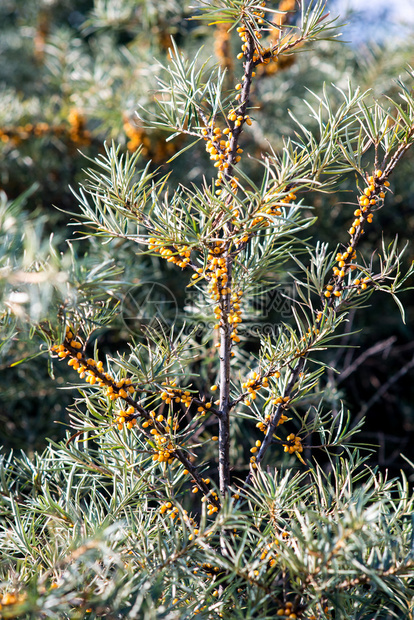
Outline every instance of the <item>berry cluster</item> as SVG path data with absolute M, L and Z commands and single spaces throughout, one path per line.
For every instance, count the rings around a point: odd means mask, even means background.
M 215 162 L 214 167 L 218 168 L 218 172 L 216 185 L 220 186 L 223 178 L 230 165 L 229 161 L 231 156 L 232 148 L 232 142 L 233 134 L 231 129 L 231 125 L 222 130 L 215 126 L 215 122 L 211 120 L 207 128 L 202 129 L 202 134 L 206 142 L 206 150 L 209 154 L 211 160 Z M 235 163 L 240 161 L 243 150 L 237 145 Z M 238 177 L 233 177 L 230 184 L 233 190 L 237 189 Z M 240 124 L 243 119 L 242 116 L 239 122 L 236 115 L 234 120 Z M 222 190 L 217 188 L 216 194 L 220 195 Z M 245 120 L 251 122 L 248 116 Z
M 266 375 L 262 376 L 259 375 L 255 372 L 253 372 L 252 377 L 242 384 L 242 388 L 246 390 L 247 394 L 247 397 L 244 401 L 244 405 L 251 406 L 251 401 L 257 399 L 257 393 L 262 387 L 267 388 L 269 385 L 269 377 L 280 378 L 281 374 L 278 370 L 274 371 L 268 371 Z M 288 402 L 289 398 L 287 397 L 285 398 L 277 397 L 272 400 L 273 404 L 279 404 L 283 402 Z
M 221 297 L 226 297 L 230 291 L 228 287 L 228 270 L 226 258 L 222 254 L 224 248 L 220 241 L 215 246 L 209 250 L 206 267 L 205 276 L 208 281 L 208 293 L 213 301 L 220 301 Z
M 203 415 L 207 413 L 210 409 L 212 407 L 212 403 L 210 402 L 206 402 L 208 403 L 204 403 L 197 408 L 197 412 Z M 215 401 L 216 406 L 218 403 L 219 405 L 219 401 Z
M 290 192 L 282 198 L 277 200 L 277 204 L 269 206 L 266 204 L 271 202 L 281 194 L 280 187 L 267 194 L 265 200 L 264 211 L 265 215 L 258 215 L 259 212 L 263 213 L 263 206 L 261 206 L 251 215 L 251 219 L 249 223 L 249 230 L 244 232 L 243 236 L 236 239 L 235 244 L 238 247 L 247 242 L 254 231 L 250 230 L 259 225 L 265 227 L 269 226 L 271 222 L 267 216 L 281 216 L 282 214 L 280 207 L 287 204 L 296 199 L 296 194 Z M 235 218 L 239 216 L 238 209 L 233 212 Z M 233 222 L 235 225 L 237 222 L 237 218 Z
M 135 417 L 130 420 L 130 416 L 135 413 L 135 409 L 132 405 L 125 410 L 120 410 L 116 419 L 118 430 L 122 430 L 125 423 L 127 429 L 130 430 L 136 425 L 137 421 Z
M 201 569 L 205 572 L 206 572 L 208 576 L 212 577 L 220 573 L 220 569 L 218 566 L 214 566 L 210 563 L 204 563 L 201 565 Z M 196 568 L 194 572 L 199 571 Z
M 192 278 L 195 281 L 205 278 L 208 280 L 208 292 L 212 301 L 217 303 L 214 309 L 214 313 L 216 320 L 215 330 L 223 327 L 225 322 L 223 317 L 224 307 L 221 302 L 229 295 L 229 307 L 225 309 L 227 322 L 233 328 L 229 336 L 234 344 L 240 342 L 240 338 L 237 333 L 237 327 L 242 321 L 241 299 L 243 295 L 242 291 L 232 292 L 229 283 L 227 259 L 223 255 L 224 251 L 224 247 L 221 242 L 216 242 L 215 246 L 210 248 L 208 253 L 205 272 L 202 268 L 198 268 Z
M 266 414 L 264 418 L 264 421 L 259 421 L 256 425 L 257 428 L 264 433 L 266 433 L 270 422 L 271 420 L 271 416 L 270 414 Z M 287 415 L 283 414 L 282 414 L 277 424 L 277 426 L 281 425 L 288 421 L 289 419 Z M 281 402 L 283 402 L 282 399 Z
M 207 503 L 208 516 L 212 516 L 214 513 L 218 512 L 219 500 L 217 493 L 213 490 L 210 490 L 207 494 L 202 497 L 201 502 L 204 503 L 209 501 L 210 496 L 215 503 Z M 195 494 L 199 492 L 199 487 L 195 484 L 190 491 Z M 211 482 L 209 478 L 202 478 L 202 481 L 207 487 Z M 185 475 L 189 473 L 188 470 L 183 470 Z M 195 480 L 192 482 L 195 483 Z
M 257 391 L 262 387 L 268 387 L 268 378 L 271 377 L 279 378 L 281 376 L 279 371 L 273 371 L 262 377 L 255 372 L 253 372 L 252 377 L 242 384 L 242 386 L 247 392 L 250 397 L 244 400 L 244 405 L 251 406 L 251 400 L 255 400 L 257 396 Z M 256 425 L 257 428 L 266 434 L 271 420 L 271 415 L 267 413 L 263 421 L 259 421 Z M 257 440 L 254 446 L 249 450 L 253 455 L 250 459 L 253 469 L 257 468 L 255 455 L 260 448 L 262 444 L 261 440 Z M 290 396 L 277 396 L 271 400 L 272 404 L 286 406 L 290 400 Z M 277 424 L 277 426 L 284 424 L 289 419 L 287 415 L 282 414 Z M 291 444 L 291 439 L 295 437 L 294 435 L 290 435 L 287 439 L 289 442 L 289 447 L 292 445 L 299 446 L 300 438 L 297 438 L 297 443 Z M 303 449 L 295 449 L 290 452 L 301 452 Z
M 292 434 L 288 435 L 286 439 L 286 441 L 290 443 L 285 443 L 283 444 L 284 448 L 284 451 L 289 453 L 290 454 L 303 452 L 303 449 L 302 442 L 301 438 L 296 435 L 292 433 Z
M 214 513 L 218 511 L 218 506 L 217 508 L 218 501 L 218 497 L 217 493 L 213 490 L 211 490 L 209 494 L 215 501 L 215 504 L 209 503 L 207 505 L 207 515 L 211 517 Z M 201 501 L 204 503 L 204 502 L 208 502 L 208 496 L 204 496 Z M 211 483 L 209 478 L 203 480 L 207 485 Z
M 64 133 L 66 129 L 63 125 L 55 126 L 51 126 L 45 122 L 40 122 L 35 124 L 29 123 L 13 127 L 4 127 L 0 128 L 0 141 L 4 143 L 11 143 L 14 145 L 18 145 L 23 141 L 33 137 L 42 137 L 50 133 L 57 135 L 60 135 Z
M 156 451 L 153 455 L 153 461 L 157 461 L 160 463 L 165 463 L 172 464 L 175 457 L 174 452 L 175 448 L 168 434 L 169 433 L 177 431 L 179 426 L 177 419 L 176 419 L 169 415 L 165 421 L 163 414 L 156 415 L 158 414 L 154 411 L 150 411 L 150 419 L 144 421 L 142 425 L 143 430 L 153 426 L 149 432 L 150 437 L 148 440 L 155 443 Z
M 86 119 L 84 115 L 76 108 L 72 108 L 69 112 L 68 116 L 68 120 L 70 127 L 69 136 L 72 142 L 76 144 L 83 145 L 90 144 L 91 138 L 91 134 L 86 128 Z
M 279 379 L 281 373 L 277 371 L 270 374 L 262 377 L 255 372 L 253 372 L 252 377 L 242 384 L 242 388 L 246 390 L 249 396 L 244 402 L 245 405 L 250 406 L 251 404 L 251 400 L 255 400 L 257 397 L 257 391 L 264 387 L 268 387 L 268 376 L 274 376 Z
M 220 186 L 225 175 L 229 179 L 229 168 L 240 161 L 242 150 L 237 142 L 237 138 L 234 133 L 238 136 L 243 124 L 251 125 L 252 121 L 249 115 L 245 112 L 248 97 L 245 92 L 243 96 L 245 100 L 227 113 L 227 126 L 223 129 L 216 127 L 214 119 L 209 121 L 208 125 L 202 130 L 202 134 L 207 143 L 206 149 L 218 170 L 218 176 L 217 185 Z M 256 27 L 250 29 L 244 24 L 236 29 L 242 41 L 242 52 L 237 56 L 238 60 L 250 54 L 250 39 L 252 35 L 256 48 L 253 52 L 252 61 L 257 64 L 261 62 L 267 64 L 273 53 L 262 55 L 259 40 L 263 36 Z M 256 72 L 247 68 L 241 80 L 235 87 L 236 92 L 235 101 L 241 101 L 243 84 L 247 79 L 249 85 Z M 253 11 L 254 21 L 258 24 L 264 23 L 264 11 L 260 9 Z M 237 189 L 238 177 L 233 177 L 230 182 L 233 190 Z M 220 195 L 223 190 L 217 189 L 215 194 Z M 265 6 L 264 1 L 261 6 Z
M 229 31 L 228 24 L 224 22 L 217 24 L 214 36 L 214 51 L 219 60 L 221 66 L 231 72 L 233 68 L 233 57 L 231 47 L 231 32 Z
M 58 357 L 62 359 L 69 358 L 68 365 L 74 368 L 78 372 L 79 376 L 91 385 L 97 385 L 105 389 L 105 393 L 109 400 L 114 401 L 120 398 L 127 399 L 136 391 L 130 379 L 124 378 L 118 381 L 109 373 L 104 372 L 103 365 L 101 361 L 96 362 L 93 358 L 86 358 L 84 351 L 84 345 L 74 335 L 70 328 L 66 327 L 65 341 L 60 345 L 56 345 L 51 348 L 52 352 L 57 353 Z M 119 414 L 125 419 L 130 414 Z
M 179 512 L 178 507 L 174 507 L 170 501 L 168 501 L 161 505 L 159 511 L 161 515 L 167 514 L 172 521 L 178 516 Z M 193 518 L 188 516 L 187 510 L 183 510 L 183 520 L 185 521 L 186 525 L 196 529 L 193 530 L 196 536 L 199 532 L 198 528 L 197 530 L 197 525 Z M 189 538 L 191 540 L 193 539 L 193 535 L 190 535 Z
M 269 568 L 271 568 L 275 565 L 277 561 L 276 558 L 278 554 L 274 552 L 274 547 L 279 545 L 279 541 L 275 540 L 274 541 L 266 545 L 262 553 L 261 554 L 260 558 L 262 561 L 265 560 L 268 562 Z
M 256 28 L 251 30 L 252 36 L 257 46 L 253 54 L 253 62 L 256 63 L 262 62 L 265 64 L 269 63 L 272 55 L 272 51 L 267 54 L 262 54 L 263 51 L 259 43 L 262 36 L 261 32 Z M 250 30 L 245 24 L 237 28 L 238 35 L 242 41 L 241 52 L 237 56 L 238 59 L 242 59 L 249 51 L 249 37 L 248 37 Z M 263 10 L 259 9 L 252 12 L 258 25 L 263 25 L 265 14 Z M 265 2 L 261 2 L 261 8 L 266 6 Z
M 240 342 L 240 338 L 237 334 L 237 327 L 242 321 L 241 315 L 242 315 L 241 305 L 240 302 L 243 295 L 243 291 L 239 291 L 232 294 L 230 300 L 230 307 L 227 320 L 229 324 L 233 326 L 232 331 L 230 335 L 231 340 L 235 343 Z
M 152 237 L 148 239 L 148 245 L 149 249 L 159 253 L 164 259 L 183 268 L 187 267 L 187 266 L 190 261 L 191 251 L 188 246 L 175 244 L 171 246 L 165 246 L 162 241 L 156 239 Z
M 163 386 L 168 386 L 161 393 L 161 399 L 168 405 L 174 401 L 176 403 L 182 403 L 186 406 L 189 406 L 191 404 L 192 400 L 191 392 L 187 390 L 185 391 L 180 388 L 176 388 L 176 381 L 172 380 L 168 385 L 167 381 L 162 383 Z
M 177 136 L 174 141 L 166 141 L 163 134 L 152 131 L 150 135 L 144 128 L 131 119 L 125 114 L 123 120 L 123 128 L 128 140 L 126 145 L 128 149 L 132 153 L 140 149 L 142 154 L 148 159 L 151 159 L 154 164 L 163 163 L 173 155 L 181 148 L 183 141 L 183 136 Z M 170 43 L 170 39 L 167 46 L 168 49 Z
M 20 604 L 26 599 L 26 593 L 16 593 L 6 592 L 2 595 L 0 595 L 0 613 L 3 607 Z M 17 616 L 13 615 L 6 615 L 11 618 Z
M 277 617 L 284 617 L 290 620 L 295 620 L 299 617 L 298 616 L 297 614 L 293 612 L 293 603 L 291 602 L 287 602 L 282 606 L 284 607 L 280 607 L 276 613 Z
M 278 201 L 283 205 L 289 204 L 297 198 L 296 194 L 293 192 L 289 192 L 288 194 Z M 277 206 L 274 206 L 267 208 L 266 213 L 270 215 L 281 215 L 281 209 Z M 280 191 L 277 187 L 273 192 L 269 193 L 266 198 L 267 202 L 270 202 L 275 196 L 279 195 Z
M 68 118 L 69 128 L 67 124 L 60 124 L 52 125 L 46 122 L 30 123 L 13 127 L 6 127 L 0 128 L 0 141 L 7 144 L 18 145 L 32 137 L 41 138 L 48 135 L 57 137 L 61 139 L 66 139 L 76 145 L 89 145 L 92 139 L 91 134 L 86 128 L 86 120 L 83 114 L 77 108 L 73 108 L 69 111 Z

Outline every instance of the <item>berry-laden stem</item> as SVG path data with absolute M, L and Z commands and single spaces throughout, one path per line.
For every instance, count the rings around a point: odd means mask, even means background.
M 261 444 L 260 449 L 256 456 L 255 467 L 261 462 L 272 442 L 274 433 L 282 416 L 286 406 L 282 403 L 278 405 L 278 406 L 270 422 L 264 439 Z M 306 359 L 303 355 L 298 361 L 295 367 L 291 370 L 291 374 L 288 385 L 286 387 L 284 394 L 285 397 L 290 395 L 297 380 L 305 364 Z M 244 488 L 246 488 L 250 485 L 253 474 L 253 466 L 247 477 L 244 484 Z
M 231 407 L 230 394 L 230 381 L 232 345 L 233 341 L 231 337 L 233 327 L 229 321 L 231 306 L 232 280 L 232 257 L 227 253 L 226 262 L 227 284 L 219 303 L 221 313 L 220 332 L 220 392 L 219 443 L 219 486 L 220 492 L 223 497 L 227 494 L 230 483 L 230 411 Z M 236 85 L 236 90 L 242 90 L 237 97 L 240 103 L 237 107 L 237 114 L 233 109 L 229 116 L 229 120 L 233 123 L 230 140 L 230 146 L 227 159 L 227 168 L 223 176 L 228 180 L 232 177 L 234 165 L 241 158 L 237 157 L 238 147 L 238 140 L 245 122 L 251 122 L 246 115 L 251 87 L 254 64 L 253 60 L 254 52 L 254 40 L 250 34 L 246 34 L 246 41 L 244 49 L 244 67 L 243 84 Z M 226 226 L 223 232 L 225 236 L 229 234 L 230 230 Z
M 372 176 L 367 178 L 369 185 L 359 197 L 359 208 L 354 214 L 357 218 L 348 232 L 351 236 L 348 249 L 344 254 L 337 255 L 338 267 L 334 267 L 333 285 L 328 285 L 324 296 L 327 300 L 326 306 L 336 312 L 341 308 L 340 303 L 334 300 L 342 295 L 344 278 L 347 270 L 355 267 L 352 263 L 356 256 L 356 247 L 363 232 L 362 224 L 366 222 L 370 223 L 373 217 L 371 211 L 372 207 L 379 207 L 378 203 L 385 198 L 385 189 L 389 187 L 388 178 L 401 157 L 412 145 L 411 139 L 414 133 L 414 125 L 409 131 L 404 141 L 393 155 L 387 165 L 385 159 L 383 163 L 384 169 L 377 169 Z M 249 487 L 253 475 L 253 471 L 262 460 L 273 439 L 273 435 L 286 407 L 282 402 L 278 407 L 268 427 L 265 438 L 261 444 L 253 465 L 244 483 L 244 488 Z M 303 355 L 291 370 L 290 378 L 284 396 L 290 396 L 299 375 L 302 371 L 306 361 L 307 355 Z M 364 289 L 367 285 L 365 280 L 360 287 Z M 359 279 L 353 283 L 359 286 Z
M 135 392 L 139 391 L 138 387 L 133 385 L 131 380 L 117 382 L 113 376 L 103 371 L 103 364 L 91 358 L 87 358 L 85 354 L 85 344 L 79 341 L 67 326 L 65 339 L 63 344 L 53 346 L 50 351 L 62 359 L 68 359 L 68 364 L 78 371 L 80 378 L 86 378 L 89 384 L 104 390 L 111 401 L 118 400 L 126 402 L 129 406 L 128 411 L 124 413 L 123 420 L 127 423 L 132 422 L 136 423 L 137 419 L 144 419 L 147 424 L 150 420 L 153 427 L 152 431 L 148 432 L 144 424 L 139 430 L 146 438 L 152 442 L 154 438 L 153 432 L 160 436 L 166 436 L 167 430 L 164 421 L 153 419 L 149 412 L 132 396 Z M 193 478 L 193 483 L 217 510 L 220 506 L 218 499 L 214 496 L 195 466 L 191 463 L 184 450 L 176 446 L 169 450 L 171 458 L 176 458 Z M 69 441 L 75 438 L 77 434 L 71 437 Z
M 246 58 L 244 64 L 243 84 L 241 89 L 240 102 L 237 108 L 237 114 L 238 118 L 234 124 L 232 131 L 232 136 L 230 140 L 230 146 L 228 160 L 227 159 L 229 165 L 225 174 L 225 178 L 229 179 L 232 175 L 233 171 L 233 167 L 237 158 L 238 141 L 243 128 L 243 126 L 247 119 L 246 114 L 251 89 L 254 66 L 253 58 L 254 52 L 254 42 L 252 36 L 248 33 L 247 38 L 245 52 Z

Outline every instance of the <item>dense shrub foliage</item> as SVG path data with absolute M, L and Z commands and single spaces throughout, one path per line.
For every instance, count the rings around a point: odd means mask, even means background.
M 407 331 L 404 304 L 413 271 L 403 239 L 412 222 L 397 216 L 385 227 L 394 189 L 414 142 L 413 74 L 380 88 L 388 75 L 370 79 L 359 68 L 360 86 L 338 68 L 338 84 L 322 86 L 321 58 L 332 68 L 342 53 L 342 62 L 359 67 L 353 52 L 336 41 L 339 27 L 322 0 L 298 3 L 219 0 L 190 8 L 176 4 L 100 3 L 44 8 L 36 13 L 37 35 L 22 50 L 43 82 L 35 88 L 30 71 L 20 94 L 10 74 L 0 132 L 6 156 L 1 172 L 11 195 L 21 185 L 26 191 L 11 199 L 1 194 L 1 276 L 5 409 L 8 433 L 32 433 L 31 448 L 52 420 L 69 422 L 64 441 L 55 433 L 42 452 L 4 453 L 1 465 L 1 616 L 7 618 L 198 618 L 381 619 L 411 617 L 413 594 L 413 492 L 405 471 L 394 478 L 372 465 L 372 449 L 361 442 L 364 413 L 413 367 L 389 336 L 353 358 L 355 326 L 371 323 L 373 313 L 394 316 Z M 341 382 L 358 371 L 366 357 L 387 351 L 397 369 L 352 416 L 341 392 Z M 33 19 L 32 10 L 18 4 L 2 8 L 14 28 Z M 88 154 L 81 180 L 67 193 L 64 174 L 80 171 L 77 146 Z M 59 216 L 51 220 L 41 196 L 58 196 Z M 62 226 L 65 217 L 74 227 L 72 236 Z

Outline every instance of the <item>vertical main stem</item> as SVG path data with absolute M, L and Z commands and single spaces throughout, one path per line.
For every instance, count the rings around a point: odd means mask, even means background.
M 220 362 L 220 409 L 221 415 L 219 419 L 219 483 L 220 493 L 223 497 L 227 494 L 230 483 L 230 422 L 229 418 L 230 402 L 230 364 L 232 341 L 230 336 L 232 328 L 228 321 L 231 301 L 232 264 L 231 257 L 226 257 L 226 263 L 228 279 L 227 284 L 227 294 L 222 296 L 220 301 L 221 311 L 220 336 L 220 352 L 219 356 Z
M 228 280 L 226 288 L 228 293 L 220 298 L 221 317 L 220 328 L 220 409 L 221 415 L 219 419 L 219 483 L 220 493 L 223 498 L 227 495 L 230 481 L 230 364 L 232 344 L 231 333 L 233 328 L 229 321 L 229 313 L 231 309 L 232 267 L 232 258 L 227 255 L 226 264 Z M 248 104 L 254 65 L 253 57 L 254 53 L 254 42 L 250 33 L 248 37 L 244 65 L 244 71 L 243 84 L 240 95 L 240 104 L 236 106 L 238 115 L 243 119 L 239 124 L 232 126 L 232 132 L 230 142 L 230 150 L 227 162 L 228 166 L 224 176 L 228 181 L 233 175 L 234 166 L 237 160 L 238 140 L 242 131 Z

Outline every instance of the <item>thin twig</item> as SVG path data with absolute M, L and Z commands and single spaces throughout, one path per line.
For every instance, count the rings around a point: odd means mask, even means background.
M 336 381 L 336 386 L 350 376 L 360 365 L 364 363 L 367 358 L 383 351 L 387 349 L 391 348 L 397 339 L 397 336 L 392 336 L 387 339 L 376 344 L 371 347 L 355 359 L 353 363 L 343 370 Z

